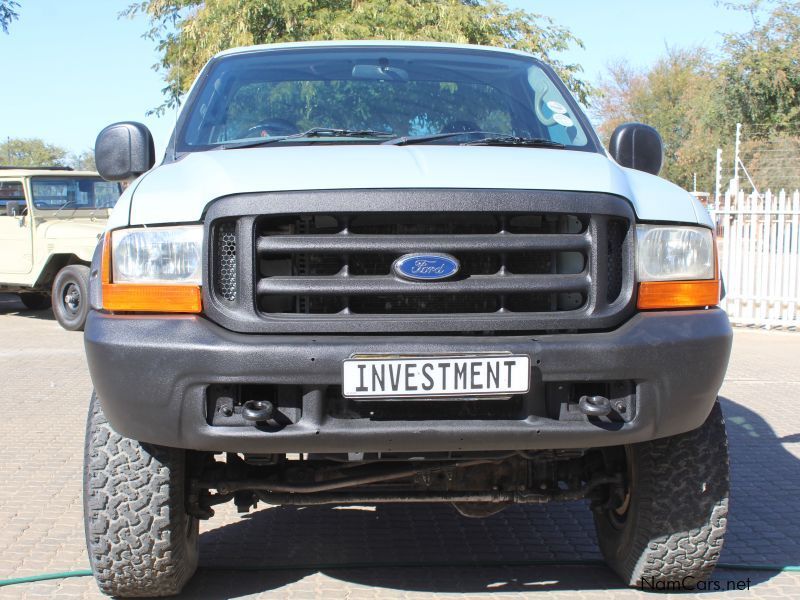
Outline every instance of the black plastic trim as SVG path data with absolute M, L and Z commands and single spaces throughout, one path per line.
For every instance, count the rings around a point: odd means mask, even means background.
M 162 316 L 112 315 L 91 311 L 86 325 L 85 342 L 91 376 L 111 425 L 122 435 L 150 443 L 200 450 L 265 453 L 304 452 L 385 452 L 583 448 L 633 443 L 677 434 L 701 426 L 710 411 L 723 380 L 731 348 L 732 331 L 726 314 L 720 309 L 639 313 L 618 329 L 610 332 L 529 336 L 347 336 L 249 335 L 232 333 L 198 316 Z M 326 415 L 326 387 L 341 385 L 341 362 L 353 354 L 413 354 L 499 352 L 530 355 L 534 382 L 586 382 L 623 380 L 636 382 L 635 418 L 613 430 L 587 421 L 568 421 L 537 417 L 513 421 L 399 421 L 375 422 L 364 419 L 338 419 Z M 252 427 L 224 427 L 208 425 L 205 390 L 212 384 L 279 384 L 303 386 L 302 419 L 277 431 L 265 431 Z
M 364 333 L 511 331 L 604 330 L 617 326 L 633 314 L 635 305 L 634 266 L 635 215 L 631 204 L 624 198 L 602 193 L 535 190 L 461 189 L 394 189 L 319 190 L 246 194 L 223 197 L 209 204 L 205 216 L 204 276 L 203 305 L 208 318 L 230 330 L 245 333 Z M 256 310 L 257 283 L 256 264 L 258 248 L 257 223 L 263 215 L 333 214 L 392 212 L 553 213 L 583 215 L 591 217 L 589 234 L 592 239 L 606 239 L 602 229 L 608 218 L 626 219 L 629 225 L 623 245 L 622 289 L 616 301 L 606 302 L 606 276 L 597 276 L 606 266 L 606 250 L 602 244 L 595 244 L 584 274 L 593 285 L 588 301 L 581 309 L 549 313 L 513 313 L 426 315 L 301 315 L 291 314 L 267 315 Z M 213 255 L 215 223 L 235 218 L 237 223 L 238 271 L 239 287 L 236 302 L 224 302 L 214 291 Z M 498 234 L 495 244 L 502 249 L 507 240 Z M 569 276 L 572 287 L 578 287 L 577 276 Z M 572 244 L 577 236 L 566 235 L 567 243 Z

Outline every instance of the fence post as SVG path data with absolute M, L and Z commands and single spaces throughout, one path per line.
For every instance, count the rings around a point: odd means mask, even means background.
M 784 274 L 784 265 L 785 249 L 784 244 L 786 200 L 786 194 L 784 189 L 781 189 L 778 199 L 778 208 L 776 228 L 774 257 L 773 266 L 771 273 L 771 291 L 775 304 L 773 312 L 773 319 L 778 322 L 782 321 L 785 315 Z
M 771 230 L 772 203 L 773 197 L 772 191 L 768 189 L 764 196 L 764 208 L 761 232 L 759 270 L 760 288 L 758 292 L 758 299 L 759 303 L 758 310 L 760 323 L 763 323 L 766 329 L 770 329 L 769 318 L 770 300 L 771 292 L 769 286 L 769 279 L 771 256 L 771 243 L 772 239 Z
M 748 266 L 747 273 L 748 292 L 747 296 L 748 308 L 748 312 L 751 319 L 758 325 L 756 300 L 757 298 L 757 281 L 756 258 L 758 246 L 758 234 L 757 234 L 759 199 L 755 194 L 750 194 L 748 198 L 750 203 L 750 210 L 748 228 L 748 246 L 747 262 Z
M 797 303 L 799 290 L 798 287 L 798 254 L 800 254 L 800 190 L 795 190 L 792 200 L 791 207 L 791 230 L 790 263 L 788 283 L 789 313 L 789 322 L 795 322 L 797 318 Z

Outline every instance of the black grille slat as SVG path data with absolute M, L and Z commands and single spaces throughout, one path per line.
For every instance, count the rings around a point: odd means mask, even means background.
M 257 241 L 257 250 L 258 254 L 275 253 L 384 253 L 389 252 L 404 253 L 434 251 L 447 252 L 474 252 L 489 251 L 493 252 L 532 251 L 587 251 L 591 246 L 591 238 L 584 234 L 566 234 L 562 235 L 542 234 L 520 234 L 498 233 L 496 234 L 468 234 L 450 238 L 431 235 L 406 235 L 392 239 L 384 235 L 344 234 L 323 234 L 311 236 L 291 235 L 261 236 Z
M 622 321 L 634 308 L 632 209 L 624 199 L 604 194 L 561 192 L 484 190 L 346 190 L 342 191 L 281 192 L 227 197 L 212 203 L 207 213 L 211 258 L 207 272 L 211 280 L 204 290 L 204 308 L 209 318 L 235 331 L 331 333 L 409 332 L 546 331 L 602 329 Z M 448 253 L 460 262 L 460 272 L 447 280 L 410 281 L 396 275 L 391 267 L 399 257 L 411 253 Z M 221 248 L 216 241 L 222 225 L 233 223 L 236 234 L 238 267 L 231 297 L 220 263 Z
M 285 295 L 326 295 L 419 294 L 474 294 L 478 293 L 497 294 L 586 291 L 590 283 L 586 275 L 554 274 L 556 275 L 508 275 L 502 276 L 476 275 L 463 280 L 451 281 L 408 282 L 389 276 L 374 276 L 352 277 L 347 276 L 297 277 L 277 276 L 261 279 L 257 285 L 257 294 L 262 295 L 276 294 Z

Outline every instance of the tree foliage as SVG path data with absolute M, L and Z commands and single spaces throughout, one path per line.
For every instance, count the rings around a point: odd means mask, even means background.
M 9 138 L 0 143 L 0 166 L 31 167 L 71 167 L 77 170 L 92 171 L 96 169 L 93 149 L 88 149 L 76 154 L 71 153 L 63 147 L 49 143 L 39 138 Z
M 559 61 L 558 52 L 583 44 L 567 28 L 557 25 L 548 17 L 512 8 L 495 0 L 148 0 L 130 5 L 123 15 L 146 14 L 150 22 L 149 38 L 155 41 L 162 58 L 158 67 L 164 71 L 166 101 L 157 111 L 176 105 L 182 93 L 186 92 L 204 63 L 217 52 L 231 47 L 291 41 L 364 39 L 415 40 L 467 43 L 507 47 L 533 52 L 554 67 L 580 101 L 588 103 L 592 89 L 580 76 L 582 70 L 580 65 Z
M 36 166 L 70 166 L 70 154 L 66 149 L 56 145 L 50 144 L 39 138 L 10 138 L 0 143 L 0 165 L 25 167 Z
M 741 155 L 758 187 L 796 185 L 800 180 L 800 158 L 792 152 L 800 145 L 800 3 L 782 0 L 766 4 L 761 0 L 752 0 L 744 3 L 728 4 L 730 8 L 749 11 L 753 19 L 752 29 L 744 33 L 723 35 L 721 50 L 716 57 L 701 49 L 684 50 L 668 49 L 664 56 L 648 69 L 638 70 L 623 62 L 609 65 L 607 77 L 599 85 L 599 98 L 594 105 L 601 135 L 607 138 L 615 126 L 624 121 L 643 121 L 657 128 L 665 141 L 665 163 L 661 175 L 688 188 L 696 172 L 699 188 L 709 190 L 714 187 L 716 148 L 725 147 L 730 161 L 736 123 L 741 123 L 746 134 Z
M 4 33 L 8 33 L 9 24 L 14 20 L 18 18 L 18 14 L 17 10 L 20 6 L 19 2 L 12 0 L 0 0 L 0 29 L 2 29 Z
M 95 155 L 93 149 L 87 149 L 70 157 L 70 164 L 74 169 L 82 171 L 96 171 Z
M 780 126 L 800 120 L 800 3 L 783 1 L 776 4 L 764 22 L 755 10 L 760 3 L 751 3 L 744 6 L 753 14 L 754 21 L 752 30 L 742 34 L 729 34 L 724 36 L 722 60 L 719 67 L 719 84 L 725 92 L 722 96 L 722 112 L 727 122 L 739 122 L 774 126 L 766 128 L 767 132 Z
M 597 100 L 595 110 L 600 118 L 599 132 L 606 140 L 620 123 L 632 121 L 644 122 L 656 128 L 662 136 L 665 152 L 661 175 L 686 188 L 692 186 L 694 173 L 698 174 L 698 185 L 707 189 L 713 183 L 715 151 L 720 135 L 716 130 L 715 118 L 713 64 L 703 49 L 668 49 L 666 55 L 645 71 L 634 70 L 626 61 L 608 66 L 608 75 L 599 86 L 601 97 Z

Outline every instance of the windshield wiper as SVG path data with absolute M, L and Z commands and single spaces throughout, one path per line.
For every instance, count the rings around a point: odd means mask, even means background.
M 405 136 L 397 137 L 381 143 L 385 145 L 403 145 L 422 144 L 432 141 L 443 140 L 455 137 L 480 134 L 485 135 L 490 134 L 490 132 L 482 131 L 459 131 L 457 132 L 451 132 L 417 136 Z
M 381 142 L 385 145 L 401 145 L 422 144 L 434 141 L 445 140 L 456 137 L 481 135 L 485 136 L 478 139 L 463 141 L 458 145 L 482 145 L 539 147 L 556 148 L 565 148 L 564 144 L 541 138 L 529 138 L 510 135 L 505 135 L 484 131 L 460 131 L 410 137 L 404 136 Z
M 360 130 L 356 129 L 346 129 L 315 127 L 303 132 L 289 135 L 271 137 L 252 141 L 220 145 L 218 148 L 223 149 L 229 149 L 246 148 L 262 146 L 286 140 L 305 138 L 335 138 L 339 137 L 362 138 L 394 138 L 396 135 L 388 132 L 364 129 Z
M 566 147 L 564 144 L 550 140 L 541 138 L 529 138 L 507 135 L 509 136 L 495 136 L 487 137 L 476 140 L 462 142 L 460 145 L 475 145 L 498 146 L 512 146 L 535 147 L 562 149 Z
M 77 208 L 77 204 L 76 201 L 72 200 L 68 200 L 59 206 L 60 207 L 56 210 L 57 211 L 50 216 L 52 217 L 56 217 L 62 210 L 66 208 L 70 205 L 74 205 L 74 208 Z

